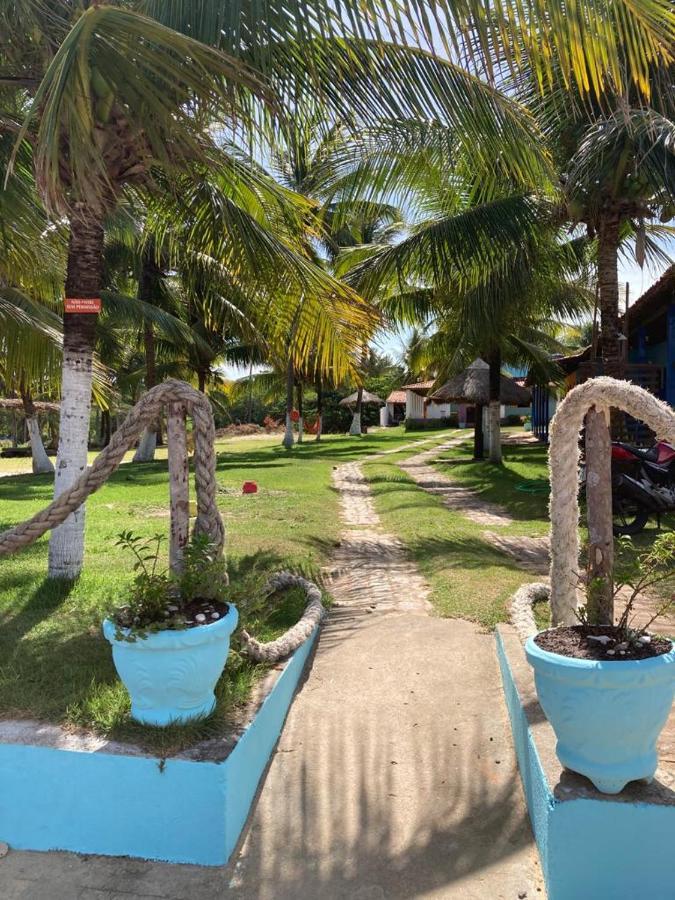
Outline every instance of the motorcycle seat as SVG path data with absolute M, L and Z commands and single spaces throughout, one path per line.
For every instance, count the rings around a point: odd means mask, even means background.
M 644 448 L 634 446 L 627 443 L 619 442 L 614 442 L 613 446 L 618 447 L 627 453 L 639 459 L 654 462 L 658 461 L 658 450 L 656 447 Z

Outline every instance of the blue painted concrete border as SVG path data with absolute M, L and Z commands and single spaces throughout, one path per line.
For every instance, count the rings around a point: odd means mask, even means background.
M 538 847 L 549 900 L 673 900 L 675 893 L 672 880 L 672 857 L 675 832 L 675 806 L 613 801 L 609 799 L 577 798 L 561 801 L 554 796 L 542 766 L 507 656 L 502 636 L 497 632 L 497 652 L 520 772 L 534 834 Z
M 289 708 L 319 631 L 318 627 L 286 665 L 252 721 L 229 756 L 221 762 L 167 759 L 163 765 L 155 758 L 58 749 L 10 743 L 0 744 L 0 839 L 16 849 L 47 850 L 55 849 L 107 855 L 122 855 L 180 863 L 224 865 L 235 848 L 245 824 L 261 778 L 281 732 Z

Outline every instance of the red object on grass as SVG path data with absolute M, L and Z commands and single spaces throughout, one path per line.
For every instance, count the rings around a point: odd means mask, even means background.
M 291 413 L 290 417 L 293 422 L 298 422 L 300 418 L 300 415 L 299 411 L 294 409 Z
M 257 493 L 258 489 L 257 483 L 253 481 L 247 481 L 243 483 L 242 493 L 247 494 Z

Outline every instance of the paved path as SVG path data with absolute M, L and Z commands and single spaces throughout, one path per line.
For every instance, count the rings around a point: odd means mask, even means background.
M 478 524 L 491 527 L 482 533 L 488 542 L 506 554 L 512 556 L 521 567 L 536 574 L 547 574 L 549 569 L 549 551 L 550 545 L 548 537 L 517 536 L 508 534 L 500 534 L 492 529 L 512 525 L 514 521 L 502 507 L 485 501 L 474 491 L 462 485 L 430 464 L 444 451 L 460 444 L 466 438 L 454 438 L 442 444 L 419 453 L 404 462 L 401 467 L 423 490 L 441 496 L 444 506 L 458 512 Z
M 432 900 L 488 900 L 545 897 L 508 729 L 492 635 L 467 622 L 429 616 L 428 587 L 395 537 L 383 533 L 359 464 L 350 463 L 335 469 L 335 484 L 341 494 L 345 532 L 332 572 L 332 586 L 337 602 L 322 633 L 309 677 L 293 705 L 239 855 L 225 871 L 58 853 L 38 854 L 12 852 L 0 862 L 0 896 L 5 900 L 214 900 L 221 897 L 239 900 Z

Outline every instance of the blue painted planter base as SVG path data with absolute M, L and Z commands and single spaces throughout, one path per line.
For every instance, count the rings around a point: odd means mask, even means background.
M 672 900 L 675 894 L 672 882 L 672 849 L 675 832 L 675 793 L 656 779 L 650 786 L 634 782 L 620 795 L 610 797 L 597 792 L 587 780 L 571 773 L 563 772 L 554 754 L 555 738 L 536 700 L 531 672 L 518 637 L 512 627 L 498 626 L 497 651 L 523 786 L 550 900 Z
M 68 750 L 16 743 L 0 743 L 0 840 L 19 850 L 67 850 L 83 853 L 119 855 L 214 866 L 225 864 L 236 846 L 254 800 L 259 783 L 280 734 L 292 700 L 318 633 L 317 628 L 308 641 L 290 658 L 256 714 L 228 757 L 221 762 L 168 759 L 164 762 L 152 757 Z

